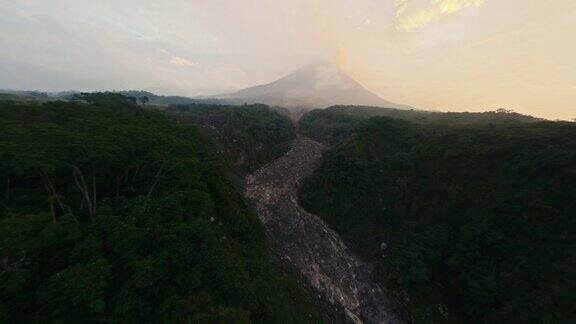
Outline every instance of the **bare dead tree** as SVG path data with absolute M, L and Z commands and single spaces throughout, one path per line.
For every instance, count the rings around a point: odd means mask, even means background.
M 151 187 L 148 193 L 147 197 L 150 197 L 159 180 L 160 177 L 166 163 L 166 161 L 164 161 L 156 174 Z
M 77 223 L 78 221 L 71 208 L 63 202 L 61 195 L 58 194 L 50 178 L 46 172 L 42 171 L 41 170 L 40 174 L 42 181 L 44 187 L 48 195 L 48 199 L 52 216 L 52 220 L 55 225 L 57 222 L 57 218 L 55 205 L 55 201 L 62 212 L 62 213 L 71 215 Z
M 75 165 L 71 164 L 72 171 L 74 180 L 77 187 L 82 194 L 86 203 L 88 210 L 89 215 L 92 221 L 94 221 L 94 206 L 90 194 L 89 189 L 84 176 L 81 170 Z

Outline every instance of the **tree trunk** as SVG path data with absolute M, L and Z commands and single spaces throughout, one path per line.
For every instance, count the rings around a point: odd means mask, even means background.
M 54 205 L 54 196 L 53 189 L 49 184 L 49 180 L 47 175 L 43 172 L 41 172 L 41 177 L 43 185 L 48 195 L 48 200 L 53 224 L 57 224 L 57 220 L 56 211 Z
M 137 164 L 134 174 L 132 178 L 132 182 L 134 182 L 135 181 L 138 174 L 140 170 L 141 166 L 140 164 Z
M 92 180 L 93 198 L 93 206 L 92 214 L 95 215 L 97 210 L 97 188 L 95 176 L 95 171 L 93 167 L 92 170 Z
M 116 176 L 116 196 L 117 198 L 120 197 L 121 190 L 122 185 L 122 181 L 126 178 L 127 178 L 130 172 L 130 168 L 127 169 L 122 173 L 119 172 Z
M 86 202 L 89 213 L 89 215 L 92 221 L 94 220 L 93 207 L 92 200 L 91 200 L 89 191 L 84 177 L 82 172 L 77 166 L 73 165 L 71 165 L 73 172 L 73 176 L 76 184 L 78 188 L 82 194 Z
M 148 193 L 147 197 L 150 197 L 153 191 L 159 180 L 160 176 L 162 172 L 166 162 L 164 161 L 160 167 L 155 177 L 152 185 Z
M 9 203 L 11 191 L 11 179 L 10 175 L 8 175 L 6 181 L 5 199 L 5 204 L 8 205 Z
M 120 189 L 122 178 L 121 176 L 117 174 L 116 177 L 116 197 L 119 198 L 120 196 Z
M 53 211 L 54 223 L 56 220 L 56 216 L 55 209 L 53 206 L 53 200 L 56 200 L 60 209 L 62 213 L 67 214 L 65 213 L 72 215 L 75 221 L 78 222 L 78 220 L 74 214 L 71 208 L 62 202 L 61 196 L 57 192 L 48 175 L 44 172 L 42 172 L 42 176 L 44 180 L 45 186 L 51 194 L 50 200 L 51 208 Z
M 57 223 L 57 219 L 54 205 L 53 198 L 51 197 L 49 197 L 49 202 L 52 218 L 53 225 Z

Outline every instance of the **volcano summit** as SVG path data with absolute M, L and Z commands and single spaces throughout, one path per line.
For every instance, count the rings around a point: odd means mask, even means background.
M 213 98 L 224 99 L 234 103 L 261 103 L 273 106 L 280 106 L 290 108 L 324 108 L 335 105 L 357 105 L 404 109 L 412 109 L 413 107 L 388 101 L 371 92 L 356 81 L 335 65 L 327 62 L 307 65 L 292 73 L 276 81 L 266 84 L 247 88 L 231 94 L 220 95 Z

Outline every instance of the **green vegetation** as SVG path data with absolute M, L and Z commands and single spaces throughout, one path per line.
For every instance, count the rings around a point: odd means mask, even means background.
M 222 105 L 226 104 L 226 101 L 217 99 L 198 99 L 186 97 L 178 96 L 161 96 L 150 92 L 144 91 L 128 90 L 130 91 L 120 91 L 119 93 L 127 97 L 137 99 L 137 101 L 144 104 L 148 104 L 161 106 L 182 105 L 202 104 L 207 105 Z
M 434 115 L 434 122 L 413 121 L 416 112 L 397 112 L 404 118 L 368 117 L 361 110 L 357 116 L 346 107 L 321 112 L 316 111 L 303 118 L 302 130 L 326 142 L 339 143 L 326 154 L 320 167 L 301 189 L 301 201 L 308 210 L 321 216 L 360 254 L 378 262 L 381 281 L 395 294 L 407 316 L 420 323 L 441 322 L 447 318 L 461 322 L 498 323 L 555 323 L 575 321 L 574 296 L 576 289 L 576 217 L 576 127 L 573 123 L 549 122 L 523 123 L 528 119 L 519 117 L 517 121 L 488 123 L 481 120 L 494 114 L 510 119 L 509 113 L 503 112 L 477 116 L 450 114 L 444 116 Z M 439 305 L 448 305 L 448 317 Z M 339 109 L 347 110 L 346 114 L 338 114 Z
M 14 91 L 0 90 L 0 102 L 5 101 L 18 101 L 27 102 L 34 101 L 41 102 L 50 101 L 45 93 L 36 92 L 32 91 L 22 92 Z
M 201 105 L 182 105 L 170 107 L 168 111 L 176 114 L 177 118 L 180 122 L 188 122 L 200 125 L 210 133 L 211 137 L 216 138 L 219 145 L 230 165 L 244 173 L 253 171 L 277 158 L 286 152 L 295 136 L 294 126 L 288 118 L 264 105 L 257 105 L 229 106 Z
M 320 141 L 330 144 L 338 143 L 347 138 L 359 123 L 369 118 L 377 116 L 394 118 L 409 121 L 416 124 L 437 125 L 497 125 L 517 123 L 526 123 L 537 122 L 541 120 L 532 117 L 523 115 L 504 109 L 499 109 L 495 111 L 480 113 L 442 113 L 430 111 L 410 110 L 403 110 L 387 108 L 355 106 L 335 106 L 326 109 L 318 110 L 314 110 L 304 116 L 300 121 L 300 128 L 303 134 Z
M 145 110 L 119 94 L 85 94 L 82 102 L 56 102 L 44 103 L 4 101 L 0 103 L 0 248 L 0 323 L 42 322 L 136 322 L 244 323 L 253 322 L 306 322 L 311 311 L 306 295 L 270 269 L 262 227 L 223 177 L 225 168 L 209 141 L 195 126 L 175 123 L 171 117 L 161 112 Z
M 214 105 L 223 105 L 230 103 L 224 100 L 210 98 L 202 99 L 192 98 L 180 96 L 165 96 L 157 95 L 151 92 L 134 90 L 114 92 L 116 94 L 120 94 L 124 96 L 135 103 L 163 108 L 173 105 L 189 105 L 193 104 Z M 77 91 L 47 92 L 16 90 L 12 90 L 0 89 L 0 101 L 9 98 L 10 100 L 33 101 L 45 102 L 50 101 L 76 101 L 88 94 Z
M 16 99 L 17 97 L 17 96 L 10 94 L 0 93 L 0 101 L 12 101 Z

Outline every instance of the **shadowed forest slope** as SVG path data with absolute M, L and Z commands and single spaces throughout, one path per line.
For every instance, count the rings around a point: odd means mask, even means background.
M 273 271 L 268 260 L 265 238 L 260 224 L 225 178 L 225 166 L 212 143 L 196 126 L 176 123 L 173 118 L 161 112 L 144 109 L 120 94 L 85 94 L 81 102 L 58 102 L 44 103 L 7 101 L 0 103 L 0 177 L 2 192 L 0 199 L 0 322 L 184 322 L 203 323 L 294 322 L 317 322 L 316 315 L 308 302 L 308 297 L 293 284 Z
M 413 118 L 367 117 L 362 112 L 329 116 L 330 110 L 314 112 L 301 120 L 304 132 L 313 133 L 317 139 L 336 144 L 325 155 L 319 168 L 304 184 L 300 194 L 301 203 L 309 211 L 322 217 L 359 253 L 379 265 L 382 281 L 404 305 L 406 317 L 421 323 L 438 322 L 447 320 L 485 323 L 536 322 L 569 322 L 574 320 L 573 293 L 576 289 L 575 245 L 576 221 L 576 127 L 573 123 L 551 122 L 516 122 L 432 123 L 408 121 Z M 451 119 L 461 120 L 469 117 L 452 114 Z
M 167 109 L 181 123 L 191 123 L 201 126 L 211 138 L 215 139 L 229 165 L 242 174 L 254 171 L 263 165 L 272 161 L 288 151 L 290 144 L 295 137 L 295 129 L 290 119 L 265 105 L 222 106 L 208 105 L 177 105 Z
M 329 108 L 314 110 L 303 116 L 299 123 L 301 132 L 307 136 L 324 143 L 331 144 L 337 143 L 347 138 L 359 123 L 369 118 L 378 116 L 387 117 L 408 121 L 418 125 L 426 125 L 439 127 L 452 126 L 461 126 L 500 125 L 537 122 L 543 120 L 502 109 L 494 111 L 479 113 L 446 113 L 418 110 L 407 110 L 375 107 L 357 106 L 334 106 Z

